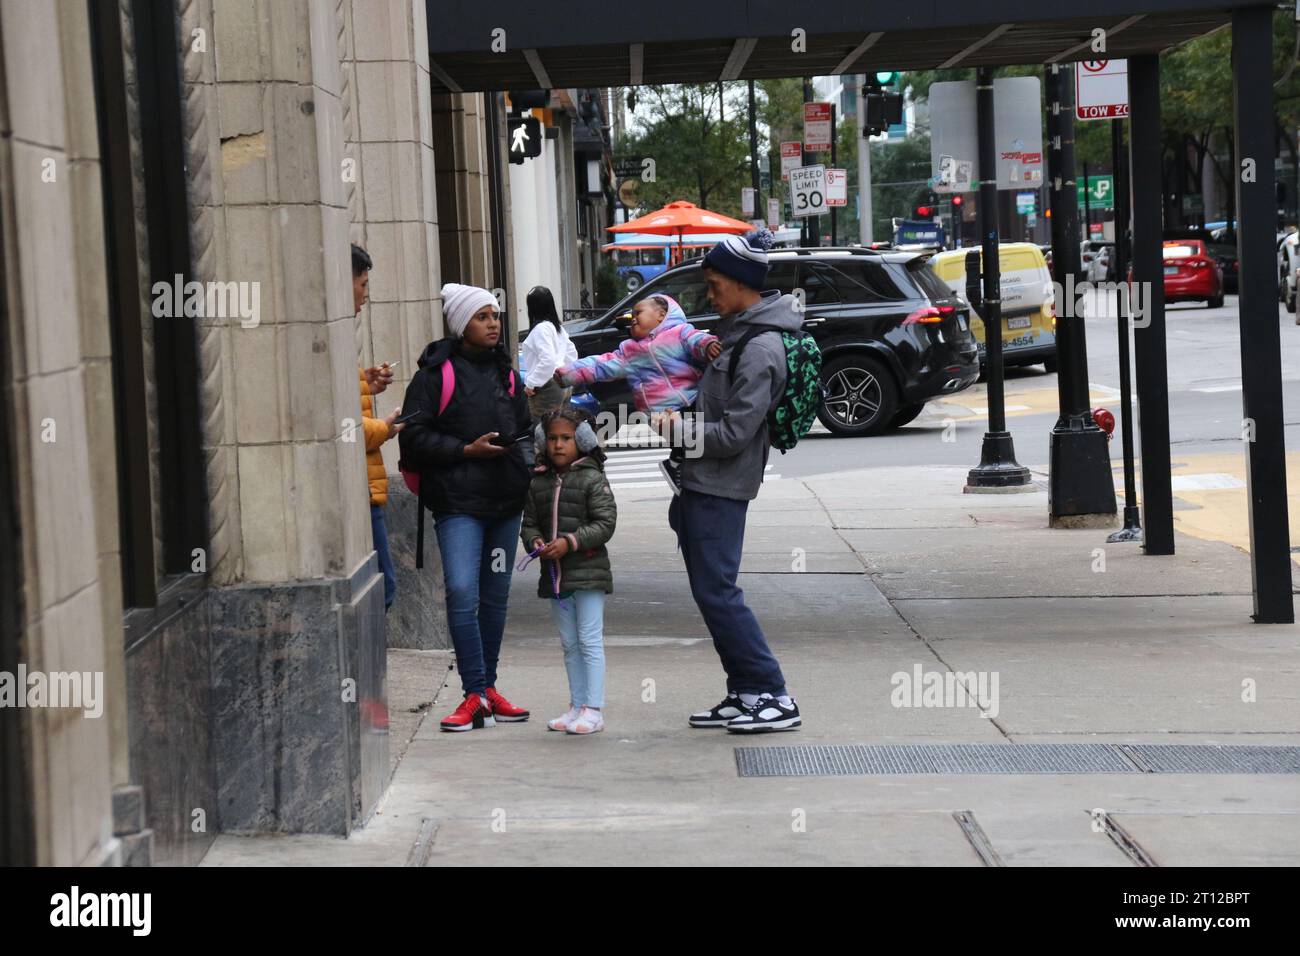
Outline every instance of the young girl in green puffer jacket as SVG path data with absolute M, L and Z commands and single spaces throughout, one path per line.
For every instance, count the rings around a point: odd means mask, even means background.
M 616 503 L 603 469 L 604 456 L 593 428 L 583 413 L 568 404 L 544 416 L 538 426 L 540 453 L 527 496 L 520 536 L 531 557 L 541 558 L 538 597 L 549 599 L 553 618 L 560 632 L 570 690 L 570 704 L 567 713 L 548 722 L 548 729 L 581 735 L 603 731 L 604 683 L 603 613 L 605 597 L 614 587 L 606 544 L 616 527 Z

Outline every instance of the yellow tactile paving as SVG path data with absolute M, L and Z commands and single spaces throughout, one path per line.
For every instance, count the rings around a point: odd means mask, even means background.
M 1241 481 L 1241 487 L 1202 489 L 1174 489 L 1175 498 L 1197 507 L 1174 511 L 1175 526 L 1181 532 L 1207 540 L 1224 541 L 1248 553 L 1250 547 L 1245 452 L 1235 453 L 1173 454 L 1172 473 L 1175 479 L 1182 476 L 1229 475 Z M 1291 542 L 1300 541 L 1300 453 L 1289 453 L 1287 457 L 1288 520 Z M 1122 496 L 1123 482 L 1122 462 L 1117 460 L 1114 468 L 1117 492 Z M 1138 487 L 1140 493 L 1141 481 L 1139 468 Z
M 1059 394 L 1056 387 L 1031 387 L 1027 384 L 1019 388 L 1014 381 L 1007 383 L 1004 393 L 1007 418 L 1014 417 L 1056 413 L 1059 409 Z M 987 392 L 982 383 L 943 401 L 944 411 L 956 421 L 981 420 L 987 418 Z M 1094 385 L 1090 390 L 1090 402 L 1092 407 L 1103 406 L 1109 408 L 1118 418 L 1120 409 L 1118 391 L 1101 386 Z

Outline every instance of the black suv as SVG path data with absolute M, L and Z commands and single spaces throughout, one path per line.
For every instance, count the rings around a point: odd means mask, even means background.
M 912 422 L 930 398 L 960 391 L 975 382 L 979 373 L 978 346 L 970 332 L 968 305 L 928 268 L 925 255 L 854 248 L 776 249 L 769 254 L 770 270 L 765 288 L 789 293 L 802 289 L 805 303 L 804 328 L 813 335 L 821 349 L 827 397 L 817 416 L 830 431 L 841 436 L 871 435 Z M 598 318 L 565 324 L 581 357 L 613 351 L 627 335 L 633 303 L 658 293 L 674 297 L 695 327 L 712 330 L 720 320 L 708 302 L 699 260 L 673 268 L 645 284 Z M 605 410 L 634 404 L 626 381 L 596 383 L 592 390 Z

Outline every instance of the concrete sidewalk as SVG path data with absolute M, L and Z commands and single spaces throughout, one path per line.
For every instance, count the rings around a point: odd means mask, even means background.
M 1176 557 L 1145 557 L 1135 545 L 1105 545 L 1106 532 L 1048 530 L 1046 494 L 962 496 L 965 468 L 883 468 L 772 483 L 751 507 L 741 581 L 805 714 L 803 730 L 756 739 L 688 728 L 686 715 L 721 698 L 722 673 L 691 596 L 666 518 L 666 496 L 620 494 L 620 526 L 612 545 L 617 591 L 607 608 L 608 730 L 592 739 L 547 733 L 543 721 L 565 709 L 567 694 L 560 650 L 531 572 L 517 576 L 499 684 L 504 694 L 533 710 L 533 721 L 460 735 L 441 734 L 436 722 L 460 697 L 447 652 L 393 651 L 388 662 L 393 745 L 400 762 L 379 814 L 350 838 L 220 836 L 203 865 L 602 864 L 719 864 L 779 860 L 797 864 L 1132 865 L 1144 856 L 1158 865 L 1267 865 L 1300 863 L 1300 786 L 1288 774 L 932 774 L 755 778 L 738 776 L 735 748 L 824 744 L 1095 743 L 1300 744 L 1300 634 L 1295 627 L 1252 624 L 1248 558 L 1226 544 L 1180 536 Z M 894 676 L 918 665 L 926 672 L 985 672 L 998 677 L 998 699 L 979 707 L 894 707 Z M 1095 808 L 1106 810 L 1108 824 L 1095 827 Z M 447 676 L 431 709 L 419 710 Z

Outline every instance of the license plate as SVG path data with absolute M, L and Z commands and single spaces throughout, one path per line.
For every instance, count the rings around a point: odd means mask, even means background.
M 1164 266 L 1163 271 L 1164 275 L 1168 276 L 1177 274 L 1180 269 L 1176 266 Z
M 1031 316 L 1022 316 L 1020 317 L 1008 318 L 1006 321 L 1006 327 L 1010 330 L 1029 328 L 1033 322 Z
M 970 330 L 966 316 L 958 314 L 958 325 L 960 330 L 964 332 Z

